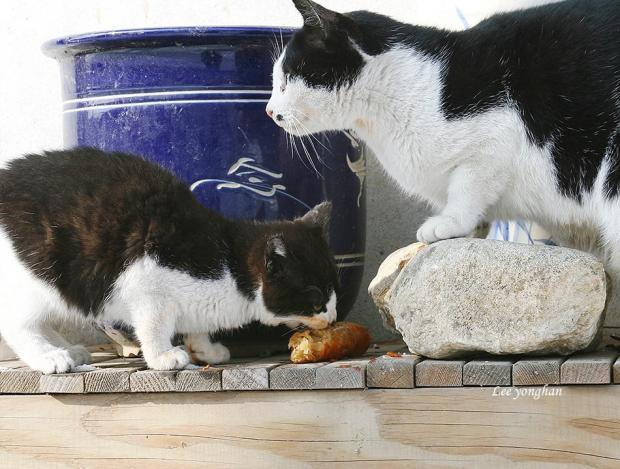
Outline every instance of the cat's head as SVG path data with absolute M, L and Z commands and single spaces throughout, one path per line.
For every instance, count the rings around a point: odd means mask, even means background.
M 341 130 L 352 128 L 352 112 L 354 85 L 370 56 L 362 49 L 373 49 L 372 42 L 352 18 L 329 10 L 310 0 L 292 0 L 304 18 L 304 25 L 291 39 L 273 66 L 273 91 L 266 110 L 275 123 L 291 134 L 300 135 L 332 130 Z
M 300 218 L 290 222 L 276 224 L 267 236 L 262 257 L 256 260 L 255 270 L 259 277 L 263 302 L 267 310 L 265 317 L 260 321 L 269 325 L 283 324 L 293 328 L 302 325 L 317 329 L 324 328 L 336 320 L 336 312 L 338 281 L 336 266 L 327 242 L 326 234 L 331 212 L 331 203 L 322 203 Z

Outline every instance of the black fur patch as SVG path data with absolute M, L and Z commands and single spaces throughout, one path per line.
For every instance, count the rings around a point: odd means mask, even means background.
M 306 288 L 315 286 L 327 294 L 336 288 L 336 268 L 320 226 L 299 221 L 271 223 L 239 222 L 229 220 L 201 206 L 184 184 L 162 168 L 136 157 L 120 153 L 105 153 L 90 147 L 28 156 L 12 161 L 7 168 L 0 170 L 0 224 L 8 234 L 21 260 L 40 278 L 55 286 L 69 304 L 76 306 L 86 314 L 97 314 L 118 277 L 128 264 L 146 254 L 156 257 L 161 265 L 180 270 L 200 279 L 216 279 L 228 267 L 242 293 L 251 299 L 259 282 L 263 284 L 268 307 L 282 314 L 297 314 L 299 310 L 312 312 L 316 298 L 307 297 Z M 268 275 L 265 268 L 268 253 L 267 240 L 274 235 L 280 236 L 287 252 L 273 275 Z
M 369 55 L 375 55 L 397 45 L 411 46 L 446 63 L 443 85 L 443 111 L 448 119 L 457 119 L 483 112 L 495 107 L 507 105 L 515 106 L 524 121 L 531 142 L 539 146 L 550 144 L 557 173 L 558 189 L 564 194 L 580 200 L 584 191 L 590 191 L 606 155 L 618 157 L 617 146 L 610 146 L 610 142 L 618 142 L 620 85 L 620 3 L 616 0 L 568 0 L 525 10 L 496 15 L 463 32 L 449 32 L 433 28 L 406 25 L 381 15 L 367 12 L 354 12 L 339 16 L 329 24 L 329 34 L 340 39 L 325 44 L 324 50 L 317 49 L 309 53 L 306 27 L 292 39 L 289 63 L 296 65 L 291 72 L 319 85 L 313 74 L 329 77 L 326 86 L 349 82 L 359 73 L 359 65 L 349 59 L 350 41 L 343 39 L 343 34 L 353 40 Z M 613 170 L 608 179 L 609 197 L 618 195 L 618 161 L 611 161 Z M 327 57 L 337 57 L 341 64 L 330 72 Z
M 322 32 L 314 28 L 304 27 L 300 32 L 296 33 L 287 46 L 287 52 L 282 65 L 283 72 L 290 77 L 302 77 L 307 84 L 312 87 L 321 87 L 332 89 L 353 82 L 361 70 L 364 63 L 362 57 L 349 42 L 347 35 L 338 30 L 328 34 L 324 37 Z

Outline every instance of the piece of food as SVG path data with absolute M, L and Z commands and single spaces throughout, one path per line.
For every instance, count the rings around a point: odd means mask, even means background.
M 337 360 L 346 356 L 358 356 L 364 354 L 369 347 L 371 339 L 367 328 L 358 324 L 347 322 L 339 322 L 327 328 L 320 330 L 307 330 L 295 333 L 290 339 L 288 345 L 291 350 L 291 362 L 296 363 L 310 363 L 324 361 Z

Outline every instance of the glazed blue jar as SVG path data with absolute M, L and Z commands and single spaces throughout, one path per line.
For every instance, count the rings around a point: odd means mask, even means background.
M 271 75 L 275 45 L 287 41 L 293 31 L 270 28 L 225 27 L 134 30 L 94 33 L 54 40 L 44 44 L 44 52 L 59 61 L 62 81 L 64 142 L 66 147 L 93 146 L 109 151 L 121 151 L 139 155 L 168 169 L 188 184 L 202 204 L 230 217 L 266 220 L 298 217 L 323 200 L 332 200 L 334 208 L 330 232 L 330 243 L 338 263 L 342 290 L 338 306 L 339 319 L 344 318 L 354 303 L 360 284 L 364 262 L 365 226 L 365 149 L 351 134 L 343 133 L 318 136 L 319 142 L 306 138 L 305 143 L 316 169 L 309 162 L 297 138 L 298 155 L 287 140 L 287 135 L 266 116 L 265 109 L 271 90 Z

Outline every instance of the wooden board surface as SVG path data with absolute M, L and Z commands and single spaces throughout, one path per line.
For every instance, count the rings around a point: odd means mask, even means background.
M 222 390 L 237 390 L 241 391 L 256 390 L 269 390 L 269 374 L 271 370 L 281 364 L 281 362 L 274 361 L 270 361 L 255 363 L 230 365 L 225 367 L 222 372 Z
M 416 387 L 459 387 L 463 385 L 463 367 L 466 361 L 460 360 L 424 360 L 416 365 L 415 372 L 415 383 Z
M 159 371 L 146 369 L 146 364 L 141 358 L 119 358 L 106 346 L 94 348 L 94 366 L 88 371 L 47 376 L 31 370 L 18 360 L 0 361 L 0 394 L 124 393 L 193 392 L 266 390 L 361 389 L 367 388 L 402 389 L 421 387 L 501 386 L 535 386 L 565 384 L 605 384 L 620 381 L 620 365 L 614 363 L 619 352 L 615 349 L 587 354 L 577 354 L 571 357 L 537 357 L 523 358 L 485 357 L 466 360 L 432 360 L 392 351 L 399 345 L 390 343 L 371 349 L 365 357 L 341 360 L 337 362 L 299 365 L 290 363 L 287 356 L 253 359 L 235 359 L 230 363 L 213 367 L 188 369 L 179 371 Z
M 463 386 L 510 386 L 512 383 L 512 369 L 513 361 L 499 358 L 492 359 L 478 360 L 473 360 L 465 364 L 463 368 Z
M 618 355 L 615 351 L 602 351 L 604 352 L 587 353 L 574 355 L 561 364 L 561 384 L 608 384 L 612 382 L 612 367 Z
M 144 371 L 136 371 L 130 375 L 130 387 L 132 392 L 152 393 L 159 392 L 174 392 L 176 389 L 176 371 L 142 370 Z
M 222 391 L 222 369 L 217 367 L 208 367 L 197 370 L 182 370 L 177 373 L 176 380 L 176 386 L 175 390 L 178 392 L 203 392 Z
M 10 368 L 6 370 L 0 371 L 0 393 L 5 394 L 24 394 L 39 393 L 39 383 L 42 373 L 25 368 Z
M 84 373 L 64 373 L 62 374 L 41 375 L 39 382 L 39 392 L 44 393 L 84 393 Z
M 387 355 L 371 359 L 367 366 L 367 386 L 370 388 L 381 388 L 402 389 L 413 388 L 415 385 L 415 366 L 421 361 L 421 357 L 414 355 L 405 354 L 401 355 Z
M 270 371 L 270 388 L 276 390 L 293 390 L 316 389 L 316 381 L 317 369 L 326 365 L 326 363 L 314 363 L 312 364 L 286 364 L 276 367 Z
M 494 396 L 495 388 L 480 388 L 346 391 L 189 393 L 0 396 L 0 431 L 2 438 L 0 457 L 3 467 L 46 468 L 215 468 L 244 467 L 277 469 L 302 468 L 415 468 L 419 467 L 468 468 L 538 467 L 543 468 L 591 467 L 613 469 L 620 467 L 620 386 L 565 386 L 560 396 L 532 397 Z
M 320 367 L 316 371 L 316 378 L 315 389 L 363 389 L 366 385 L 366 369 L 369 359 L 361 359 L 353 360 L 344 360 L 336 362 Z
M 105 393 L 126 392 L 130 392 L 130 374 L 136 370 L 133 368 L 115 368 L 113 369 L 102 369 L 97 371 L 85 373 L 84 378 L 84 391 L 87 393 Z
M 512 378 L 513 385 L 518 386 L 547 385 L 555 385 L 560 384 L 560 368 L 565 359 L 564 357 L 555 357 L 551 358 L 525 358 L 518 361 L 512 367 L 513 371 Z

